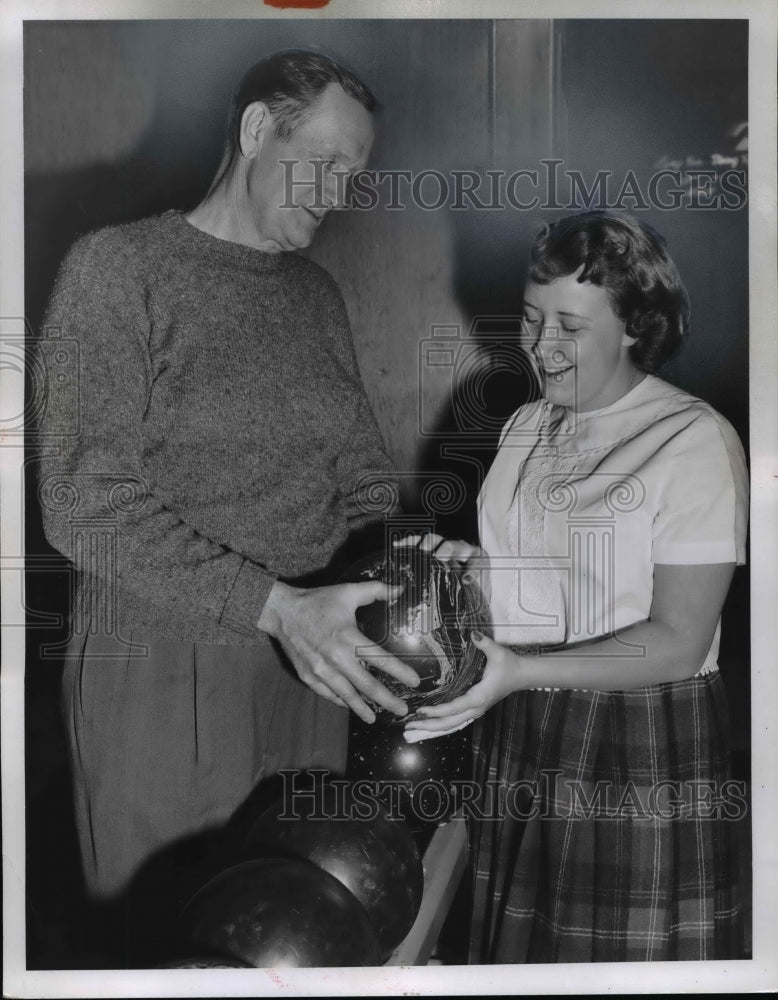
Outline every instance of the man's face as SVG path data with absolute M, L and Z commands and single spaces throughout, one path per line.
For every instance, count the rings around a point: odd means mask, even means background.
M 247 212 L 252 233 L 251 243 L 271 252 L 294 250 L 308 246 L 324 216 L 341 202 L 346 189 L 347 175 L 365 168 L 374 137 L 371 113 L 337 84 L 329 84 L 309 111 L 308 116 L 287 139 L 279 139 L 272 124 L 265 128 L 260 146 L 249 162 L 246 180 Z

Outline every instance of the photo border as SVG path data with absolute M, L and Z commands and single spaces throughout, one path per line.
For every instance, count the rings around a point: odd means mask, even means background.
M 750 349 L 751 556 L 753 867 L 753 959 L 733 962 L 624 963 L 559 966 L 475 966 L 325 970 L 262 970 L 24 971 L 25 842 L 24 837 L 24 628 L 4 627 L 2 635 L 2 762 L 4 995 L 14 997 L 381 995 L 561 994 L 682 992 L 742 992 L 778 989 L 775 901 L 778 896 L 778 808 L 774 762 L 778 748 L 773 713 L 778 697 L 775 651 L 778 646 L 778 395 L 778 308 L 776 292 L 776 9 L 768 0 L 688 0 L 665 4 L 650 0 L 603 0 L 591 3 L 551 0 L 541 5 L 527 0 L 333 0 L 320 10 L 283 10 L 256 0 L 223 0 L 217 4 L 193 0 L 12 0 L 0 9 L 0 112 L 4 154 L 0 162 L 0 316 L 4 325 L 25 314 L 23 273 L 22 20 L 373 18 L 487 19 L 495 18 L 740 19 L 749 19 L 749 201 Z M 9 622 L 23 605 L 23 576 L 16 563 L 23 559 L 23 448 L 3 442 L 0 449 L 2 621 Z M 2 414 L 23 410 L 23 382 L 17 371 L 0 370 Z

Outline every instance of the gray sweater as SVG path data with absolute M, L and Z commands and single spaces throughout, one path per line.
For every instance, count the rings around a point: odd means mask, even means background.
M 79 603 L 85 615 L 128 639 L 131 628 L 188 641 L 251 645 L 269 641 L 255 625 L 274 580 L 301 581 L 326 568 L 351 531 L 377 515 L 365 501 L 365 476 L 393 484 L 394 477 L 358 374 L 344 302 L 332 278 L 318 265 L 292 253 L 271 254 L 213 238 L 190 225 L 181 213 L 173 211 L 138 222 L 95 232 L 77 241 L 62 265 L 44 324 L 78 360 L 78 427 L 65 414 L 75 409 L 72 398 L 63 406 L 52 386 L 40 428 L 47 450 L 41 466 L 40 495 L 47 538 L 80 572 Z

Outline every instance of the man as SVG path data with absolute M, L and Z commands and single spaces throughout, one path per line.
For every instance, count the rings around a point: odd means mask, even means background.
M 203 201 L 186 216 L 176 211 L 88 235 L 74 246 L 60 270 L 46 322 L 79 343 L 80 427 L 43 461 L 40 491 L 47 537 L 79 570 L 79 586 L 63 689 L 75 784 L 76 818 L 88 891 L 95 900 L 143 899 L 148 874 L 170 845 L 221 827 L 259 784 L 283 767 L 344 769 L 348 706 L 368 722 L 374 718 L 367 699 L 403 715 L 407 707 L 364 669 L 364 659 L 406 683 L 419 683 L 414 671 L 365 641 L 355 625 L 355 608 L 393 593 L 382 584 L 330 585 L 337 551 L 370 519 L 359 499 L 367 475 L 393 477 L 357 370 L 344 303 L 332 279 L 317 264 L 289 252 L 309 245 L 326 213 L 339 205 L 345 176 L 365 166 L 373 139 L 374 97 L 356 77 L 319 54 L 285 51 L 253 67 L 234 97 L 226 150 L 215 181 Z M 42 431 L 57 438 L 57 412 L 47 414 Z

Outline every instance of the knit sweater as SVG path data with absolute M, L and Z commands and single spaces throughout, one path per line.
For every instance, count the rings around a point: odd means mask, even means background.
M 77 241 L 61 266 L 44 325 L 78 350 L 78 430 L 61 422 L 67 407 L 48 405 L 40 427 L 49 452 L 42 460 L 40 492 L 46 538 L 80 570 L 80 603 L 88 616 L 127 639 L 132 629 L 188 641 L 250 645 L 269 641 L 255 626 L 274 580 L 299 581 L 326 568 L 351 531 L 372 516 L 364 503 L 366 475 L 397 488 L 356 365 L 345 306 L 333 279 L 315 263 L 291 253 L 270 254 L 209 236 L 191 225 L 181 213 L 173 211 L 135 223 L 100 230 Z

